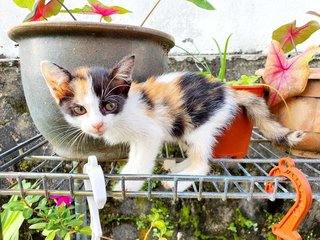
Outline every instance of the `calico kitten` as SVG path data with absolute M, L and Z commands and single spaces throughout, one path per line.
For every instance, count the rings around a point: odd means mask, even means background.
M 249 117 L 267 138 L 279 144 L 291 146 L 302 140 L 304 134 L 300 131 L 291 131 L 274 120 L 266 105 L 264 99 L 246 91 L 235 91 L 223 83 L 188 72 L 169 73 L 158 77 L 150 77 L 147 81 L 139 83 L 132 80 L 132 74 L 135 60 L 135 56 L 127 56 L 110 70 L 97 67 L 90 68 L 82 67 L 71 73 L 56 64 L 45 61 L 41 63 L 41 71 L 54 98 L 68 123 L 80 129 L 87 134 L 97 138 L 102 138 L 109 144 L 130 143 L 129 161 L 120 172 L 124 174 L 151 174 L 154 166 L 156 156 L 163 142 L 181 142 L 187 146 L 187 160 L 177 164 L 164 164 L 171 172 L 182 175 L 206 175 L 209 170 L 208 160 L 211 155 L 211 150 L 216 142 L 215 138 L 230 124 L 240 107 L 245 107 Z M 126 181 L 126 191 L 138 191 L 143 185 L 143 181 Z M 178 182 L 178 191 L 184 191 L 190 186 L 191 182 Z M 165 187 L 172 188 L 173 182 L 163 182 Z M 121 190 L 120 182 L 115 186 L 115 190 Z

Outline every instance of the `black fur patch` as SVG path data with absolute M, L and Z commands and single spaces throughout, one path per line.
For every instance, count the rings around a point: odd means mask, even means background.
M 141 92 L 142 96 L 141 96 L 143 103 L 144 101 L 150 110 L 154 109 L 154 107 L 155 107 L 153 102 L 151 100 L 146 92 L 147 91 L 142 90 Z
M 68 76 L 68 81 L 69 83 L 72 79 L 73 78 L 70 72 L 58 65 L 54 63 L 53 64 L 57 67 L 62 71 L 64 71 L 62 72 Z
M 130 88 L 130 84 L 124 81 L 120 81 L 110 76 L 110 74 L 108 70 L 104 68 L 100 67 L 94 67 L 89 70 L 89 74 L 92 79 L 92 84 L 93 90 L 99 99 L 100 112 L 104 115 L 110 114 L 111 113 L 115 114 L 121 112 L 128 96 L 128 93 Z M 109 102 L 117 104 L 117 108 L 114 112 L 109 112 L 106 110 L 106 106 Z
M 93 89 L 98 98 L 101 98 L 102 94 L 107 86 L 109 86 L 105 83 L 110 82 L 106 80 L 108 80 L 108 76 L 109 74 L 107 70 L 101 67 L 94 67 L 89 70 L 89 76 L 91 76 Z
M 282 146 L 290 146 L 289 142 L 288 137 L 292 132 L 291 131 L 285 135 L 281 137 L 276 139 L 276 144 Z
M 172 126 L 171 132 L 172 131 L 171 135 L 175 137 L 181 137 L 184 133 L 185 129 L 185 125 L 183 119 L 183 117 L 181 116 L 177 116 Z
M 184 102 L 183 107 L 191 118 L 192 124 L 197 127 L 203 124 L 208 121 L 210 117 L 214 115 L 216 111 L 220 109 L 224 105 L 225 97 L 224 88 L 224 84 L 220 82 L 211 82 L 204 77 L 191 73 L 187 73 L 180 82 L 181 88 L 184 92 L 184 96 L 183 98 Z

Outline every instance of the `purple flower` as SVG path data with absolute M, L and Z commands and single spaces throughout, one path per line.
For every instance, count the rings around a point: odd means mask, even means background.
M 55 200 L 56 200 L 57 204 L 55 204 L 59 207 L 63 202 L 66 206 L 72 205 L 71 204 L 73 200 L 70 196 L 51 196 L 50 199 Z

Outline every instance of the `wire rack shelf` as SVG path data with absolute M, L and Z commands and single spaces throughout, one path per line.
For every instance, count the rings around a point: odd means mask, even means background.
M 254 132 L 247 159 L 210 159 L 212 170 L 208 176 L 182 176 L 171 174 L 133 175 L 122 175 L 116 173 L 118 168 L 126 159 L 122 159 L 101 163 L 105 171 L 105 178 L 108 197 L 125 198 L 137 197 L 152 198 L 170 198 L 174 200 L 181 198 L 205 199 L 210 198 L 226 200 L 227 199 L 267 199 L 271 200 L 278 199 L 296 199 L 295 190 L 290 181 L 284 177 L 272 177 L 268 174 L 271 169 L 277 166 L 278 161 L 283 155 L 274 150 L 269 142 L 256 131 Z M 87 196 L 91 196 L 93 192 L 84 190 L 83 181 L 88 179 L 88 175 L 81 173 L 84 162 L 66 159 L 54 155 L 38 154 L 40 148 L 44 153 L 49 144 L 40 134 L 19 145 L 0 154 L 0 195 L 43 195 L 47 197 L 54 195 Z M 311 186 L 313 199 L 320 202 L 320 159 L 312 159 L 294 158 L 296 167 L 302 171 L 307 178 Z M 134 181 L 147 181 L 142 191 L 133 192 L 124 191 L 127 180 Z M 192 182 L 193 187 L 184 192 L 177 192 L 177 184 L 182 181 Z M 24 189 L 22 183 L 23 179 L 37 182 L 37 186 L 32 189 Z M 173 181 L 175 187 L 171 190 L 165 189 L 158 183 L 162 181 Z M 122 191 L 112 191 L 111 186 L 120 180 L 122 184 Z M 274 182 L 274 189 L 272 193 L 265 191 L 265 184 Z M 167 157 L 158 159 L 160 167 L 164 160 L 177 161 L 182 161 L 184 158 L 172 159 Z M 10 185 L 5 179 L 14 179 Z M 21 170 L 21 166 L 27 166 L 26 170 Z M 33 166 L 28 169 L 31 162 Z

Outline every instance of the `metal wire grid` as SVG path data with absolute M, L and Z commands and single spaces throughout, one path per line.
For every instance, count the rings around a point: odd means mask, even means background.
M 267 175 L 270 169 L 276 166 L 281 154 L 273 150 L 269 142 L 255 131 L 251 142 L 249 154 L 247 159 L 211 159 L 212 170 L 208 176 L 184 176 L 163 174 L 143 175 L 122 175 L 115 173 L 124 160 L 119 160 L 101 164 L 108 174 L 105 174 L 108 197 L 124 198 L 131 197 L 160 198 L 170 198 L 174 200 L 181 198 L 192 198 L 200 200 L 206 198 L 225 199 L 271 199 L 294 199 L 296 195 L 290 182 L 282 177 L 271 177 Z M 0 195 L 43 195 L 47 197 L 54 195 L 90 196 L 93 192 L 83 190 L 83 181 L 89 178 L 87 174 L 81 174 L 83 163 L 64 159 L 58 156 L 49 156 L 31 155 L 48 143 L 41 136 L 37 136 L 1 154 L 0 155 Z M 304 172 L 310 182 L 313 193 L 313 199 L 320 201 L 320 159 L 295 159 L 296 166 Z M 124 191 L 127 180 L 136 181 L 146 181 L 144 190 L 133 192 Z M 186 192 L 177 192 L 177 184 L 182 181 L 192 182 L 193 187 Z M 26 165 L 31 161 L 40 163 L 27 172 L 18 171 L 21 165 Z M 171 190 L 166 190 L 158 183 L 162 181 L 173 181 L 175 187 Z M 24 179 L 37 183 L 33 189 L 24 189 L 22 183 Z M 264 188 L 266 182 L 275 182 L 274 193 L 267 193 Z M 121 181 L 123 191 L 117 192 L 111 190 L 111 186 L 117 181 Z M 7 184 L 5 178 L 12 178 L 17 180 L 12 184 Z M 160 165 L 166 159 L 158 159 Z M 173 161 L 182 161 L 182 159 L 169 159 Z

